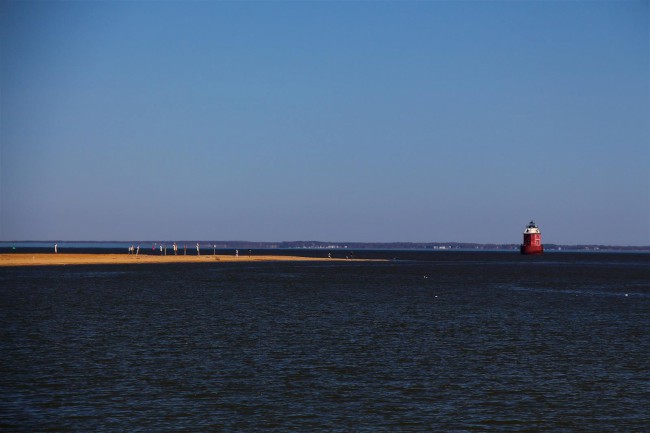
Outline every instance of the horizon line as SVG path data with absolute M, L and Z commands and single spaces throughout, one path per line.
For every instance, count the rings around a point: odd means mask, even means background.
M 175 241 L 169 240 L 152 240 L 148 239 L 140 240 L 73 240 L 54 239 L 50 240 L 0 240 L 0 244 L 21 243 L 122 243 L 126 244 L 131 243 L 148 243 L 157 244 L 186 242 L 216 244 L 235 244 L 239 243 L 250 244 L 307 244 L 311 243 L 324 245 L 339 246 L 354 244 L 355 245 L 396 245 L 400 244 L 441 245 L 460 245 L 465 244 L 481 246 L 488 246 L 492 245 L 505 246 L 517 246 L 521 243 L 503 242 L 483 242 L 461 241 L 321 241 L 317 240 L 269 241 L 229 240 L 211 240 L 183 239 Z M 574 243 L 570 244 L 550 243 L 545 243 L 544 246 L 565 247 L 590 247 L 650 249 L 650 244 L 646 245 L 629 245 L 613 244 L 591 243 Z

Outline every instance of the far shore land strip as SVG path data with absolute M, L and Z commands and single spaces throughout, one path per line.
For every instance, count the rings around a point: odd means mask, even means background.
M 83 254 L 71 253 L 6 253 L 0 255 L 0 267 L 35 266 L 89 265 L 120 264 L 157 264 L 180 263 L 207 263 L 230 262 L 254 262 L 293 261 L 337 261 L 341 262 L 354 261 L 386 261 L 381 259 L 338 258 L 270 255 L 211 255 L 173 255 L 119 254 L 87 253 Z

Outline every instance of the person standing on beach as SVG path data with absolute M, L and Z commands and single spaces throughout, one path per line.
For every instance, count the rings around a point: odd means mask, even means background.
M 197 255 L 200 255 L 200 247 L 198 241 L 196 245 Z
M 139 253 L 140 245 L 138 245 L 137 248 L 136 253 L 136 257 Z
M 55 243 L 54 246 L 54 253 L 57 254 L 58 252 L 58 244 Z
M 176 257 L 177 253 L 178 247 L 176 243 L 177 242 L 174 242 L 173 247 L 174 254 Z

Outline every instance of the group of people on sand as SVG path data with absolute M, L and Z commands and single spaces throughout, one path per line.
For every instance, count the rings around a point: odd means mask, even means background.
M 131 245 L 128 249 L 128 254 L 132 254 L 139 255 L 140 245 L 135 246 Z M 160 255 L 167 255 L 167 245 L 161 244 L 159 246 Z M 172 247 L 174 255 L 178 255 L 178 245 L 174 242 Z M 187 246 L 185 245 L 183 250 L 183 254 L 186 255 L 187 253 Z M 152 251 L 155 253 L 157 243 L 152 246 Z M 196 246 L 197 250 L 197 254 L 199 254 L 199 246 L 198 242 Z
M 139 255 L 140 249 L 140 245 L 134 246 L 133 244 L 128 247 L 128 255 Z M 159 251 L 161 256 L 167 256 L 167 245 L 163 244 L 159 244 Z M 178 255 L 178 251 L 179 247 L 175 241 L 172 246 L 173 251 L 174 255 Z M 197 241 L 196 245 L 196 249 L 197 255 L 201 255 L 200 252 L 200 245 Z M 352 252 L 345 257 L 348 259 L 355 259 L 354 252 Z M 183 255 L 187 255 L 187 245 L 183 245 Z M 58 244 L 54 243 L 54 253 L 57 254 L 58 252 Z M 240 250 L 236 249 L 234 255 L 239 258 L 239 251 Z M 157 243 L 152 246 L 152 251 L 155 253 Z M 216 255 L 216 245 L 213 245 L 213 254 Z M 248 249 L 248 254 L 249 258 L 252 254 L 252 250 Z M 331 253 L 328 253 L 328 258 L 332 258 Z
M 132 245 L 128 248 L 128 254 L 132 254 L 139 255 L 140 245 L 136 246 Z M 161 243 L 159 246 L 160 255 L 167 255 L 167 245 Z M 178 246 L 175 241 L 172 246 L 173 251 L 174 255 L 178 255 Z M 200 248 L 198 242 L 196 245 L 197 255 L 200 255 Z M 187 253 L 187 247 L 188 246 L 184 245 L 183 254 L 186 255 Z M 152 250 L 155 254 L 156 247 L 156 243 L 152 246 Z
M 131 245 L 128 249 L 128 254 L 139 255 L 140 245 L 135 246 Z M 167 245 L 163 244 L 158 245 L 159 251 L 159 255 L 163 256 L 167 256 Z M 172 248 L 174 255 L 178 255 L 179 248 L 177 243 L 173 242 Z M 196 255 L 201 255 L 200 245 L 197 241 L 195 248 L 196 248 Z M 187 255 L 187 245 L 183 245 L 183 255 Z M 152 245 L 152 252 L 155 254 L 157 244 Z M 216 245 L 213 245 L 213 254 L 216 255 Z M 239 250 L 235 250 L 235 256 L 239 257 Z M 251 250 L 247 250 L 250 257 L 252 253 Z M 55 243 L 55 252 L 57 252 L 57 247 Z
M 139 255 L 140 249 L 140 245 L 134 246 L 133 244 L 128 247 L 128 255 Z M 161 243 L 159 246 L 160 256 L 167 256 L 167 245 Z M 175 241 L 172 246 L 173 251 L 174 255 L 178 255 L 178 251 L 179 247 Z M 200 245 L 197 241 L 195 249 L 196 248 L 197 255 L 201 255 L 200 252 Z M 354 252 L 352 252 L 345 257 L 348 259 L 355 259 Z M 187 245 L 183 245 L 183 255 L 187 255 Z M 58 252 L 58 245 L 56 242 L 54 245 L 54 253 L 57 254 Z M 234 255 L 239 258 L 239 251 L 240 250 L 236 249 Z M 152 246 L 152 251 L 155 253 L 157 243 Z M 213 254 L 216 255 L 216 245 L 213 245 Z M 252 250 L 248 249 L 248 254 L 249 258 L 252 254 Z M 332 258 L 331 253 L 328 253 L 328 258 Z
M 127 248 L 129 255 L 139 255 L 140 249 L 140 245 L 135 246 L 133 244 Z M 162 257 L 167 255 L 167 245 L 163 244 L 159 244 L 159 253 Z M 178 255 L 179 248 L 177 243 L 175 241 L 172 246 L 173 251 L 174 255 Z M 200 250 L 200 244 L 197 242 L 195 247 L 197 255 L 201 255 Z M 58 255 L 58 245 L 56 242 L 54 245 L 54 253 Z M 187 255 L 187 245 L 183 245 L 183 255 Z M 155 254 L 156 247 L 157 243 L 152 246 L 152 251 Z M 213 245 L 213 254 L 216 255 L 216 245 Z M 235 250 L 235 256 L 239 257 L 239 250 Z M 249 257 L 252 255 L 252 251 L 249 248 L 248 253 Z

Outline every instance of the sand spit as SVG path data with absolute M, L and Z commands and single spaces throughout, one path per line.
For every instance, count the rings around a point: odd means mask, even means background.
M 0 254 L 0 267 L 33 266 L 49 266 L 99 264 L 157 264 L 180 263 L 204 263 L 227 262 L 260 262 L 283 261 L 380 261 L 380 260 L 307 257 L 295 256 L 255 255 L 250 256 L 246 255 L 237 256 L 229 255 L 172 255 L 162 256 L 139 254 L 141 255 L 117 254 L 71 254 L 63 253 L 17 254 Z

